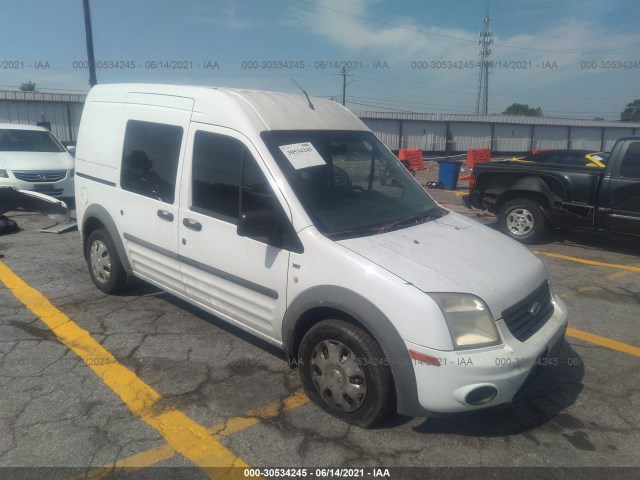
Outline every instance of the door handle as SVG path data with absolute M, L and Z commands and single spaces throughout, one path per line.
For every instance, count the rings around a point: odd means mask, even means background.
M 197 231 L 201 231 L 202 229 L 202 224 L 192 219 L 187 218 L 183 218 L 183 225 L 189 229 L 192 230 Z
M 159 209 L 157 212 L 158 217 L 166 221 L 171 222 L 174 220 L 174 216 L 172 213 L 165 210 Z

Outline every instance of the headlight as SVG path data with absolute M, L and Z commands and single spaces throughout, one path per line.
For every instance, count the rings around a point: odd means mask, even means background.
M 2 169 L 0 169 L 0 178 L 9 178 L 6 170 Z
M 486 304 L 478 297 L 468 294 L 444 293 L 430 293 L 429 295 L 436 301 L 442 312 L 450 332 L 456 350 L 475 348 L 499 344 L 501 341 L 492 315 Z
M 74 177 L 75 171 L 74 169 L 70 169 L 69 171 L 68 169 L 68 177 L 70 178 Z

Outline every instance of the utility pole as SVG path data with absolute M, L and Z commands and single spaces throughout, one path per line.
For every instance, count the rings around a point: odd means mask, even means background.
M 491 52 L 490 46 L 493 42 L 493 33 L 490 27 L 490 0 L 487 0 L 487 9 L 485 17 L 483 19 L 484 29 L 480 32 L 479 41 L 480 48 L 478 51 L 480 58 L 480 64 L 476 105 L 476 114 L 488 114 L 488 82 L 490 62 L 489 59 Z
M 86 39 L 87 51 L 87 55 L 89 70 L 89 83 L 91 87 L 95 86 L 97 82 L 95 66 L 95 62 L 93 44 L 92 28 L 89 3 L 89 0 L 83 0 L 83 4 L 85 25 Z
M 348 75 L 348 70 L 343 66 L 340 74 L 343 78 L 342 99 L 342 105 L 345 106 L 346 102 L 346 84 L 347 86 L 346 78 Z

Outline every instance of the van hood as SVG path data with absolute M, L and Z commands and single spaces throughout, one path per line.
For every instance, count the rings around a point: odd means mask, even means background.
M 32 171 L 55 170 L 68 170 L 74 168 L 74 161 L 68 152 L 0 152 L 0 168 L 15 171 Z
M 456 292 L 473 294 L 483 299 L 496 319 L 501 318 L 503 311 L 524 298 L 541 285 L 547 277 L 546 271 L 541 261 L 519 243 L 498 232 L 456 213 L 451 212 L 443 217 L 416 226 L 372 236 L 340 240 L 339 244 L 389 271 L 424 292 Z

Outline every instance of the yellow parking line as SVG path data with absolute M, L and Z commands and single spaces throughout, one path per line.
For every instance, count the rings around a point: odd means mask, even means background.
M 224 422 L 207 428 L 208 433 L 217 438 L 229 436 L 268 419 L 278 416 L 281 412 L 301 406 L 309 402 L 308 398 L 302 391 L 288 397 L 273 402 L 259 409 L 248 411 L 243 417 L 236 417 Z M 130 471 L 146 468 L 172 458 L 177 451 L 168 444 L 164 445 L 135 454 L 120 460 L 111 465 L 106 465 L 72 478 L 71 480 L 94 480 L 111 475 L 115 472 L 125 468 Z
M 632 355 L 640 358 L 640 347 L 638 347 L 620 342 L 609 338 L 597 335 L 577 329 L 572 327 L 568 327 L 565 335 L 575 338 L 594 344 L 599 345 L 614 350 Z
M 157 405 L 161 398 L 160 394 L 146 384 L 133 372 L 118 362 L 114 356 L 105 349 L 84 330 L 58 309 L 41 293 L 27 284 L 2 262 L 0 262 L 0 280 L 19 300 L 51 329 L 62 343 L 77 354 L 122 400 L 134 414 L 160 433 L 170 446 L 212 477 L 213 472 L 207 472 L 206 467 L 242 467 L 247 466 L 241 459 L 210 435 L 206 429 L 178 410 L 172 409 L 161 411 Z M 218 471 L 216 475 L 224 477 L 224 472 Z M 231 468 L 227 473 L 232 474 Z
M 579 263 L 589 265 L 595 266 L 599 266 L 624 270 L 632 272 L 640 272 L 640 267 L 615 264 L 601 262 L 563 255 L 549 252 L 534 251 L 534 253 L 550 257 Z
M 627 276 L 630 275 L 630 272 L 624 271 L 619 271 L 621 272 L 616 272 L 609 275 L 605 277 L 605 280 L 613 280 L 622 278 Z

